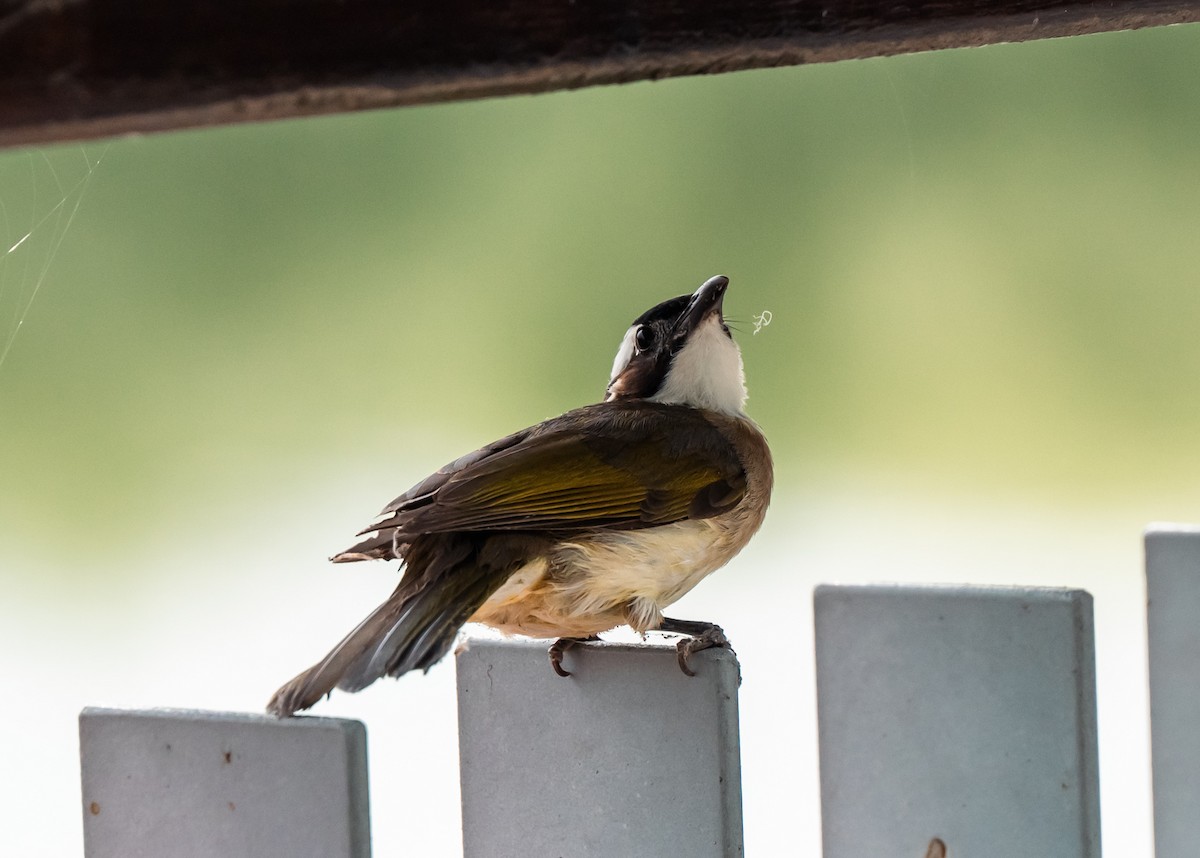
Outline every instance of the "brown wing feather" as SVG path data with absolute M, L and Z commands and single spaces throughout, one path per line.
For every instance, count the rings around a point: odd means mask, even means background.
M 451 463 L 388 505 L 381 520 L 362 532 L 376 534 L 333 559 L 353 560 L 402 555 L 403 546 L 417 534 L 469 530 L 582 530 L 598 527 L 637 528 L 714 515 L 738 503 L 745 489 L 745 476 L 732 445 L 698 410 L 677 406 L 609 402 L 576 410 L 501 440 Z

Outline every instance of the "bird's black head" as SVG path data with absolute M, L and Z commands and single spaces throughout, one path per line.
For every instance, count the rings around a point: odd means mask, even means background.
M 723 411 L 740 412 L 746 396 L 740 352 L 723 319 L 723 298 L 729 282 L 727 277 L 718 276 L 708 279 L 695 293 L 664 301 L 639 316 L 628 329 L 616 356 L 605 401 L 640 399 L 689 405 Z

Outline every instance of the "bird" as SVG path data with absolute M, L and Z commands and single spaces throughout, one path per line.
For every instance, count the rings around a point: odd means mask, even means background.
M 269 701 L 267 711 L 281 718 L 309 708 L 336 689 L 356 693 L 380 678 L 431 667 L 448 652 L 464 623 L 477 622 L 506 634 L 556 639 L 549 649 L 550 666 L 564 678 L 563 653 L 573 645 L 625 624 L 644 636 L 650 631 L 682 633 L 676 649 L 680 670 L 694 676 L 687 659 L 702 648 L 730 645 L 719 625 L 665 617 L 663 611 L 736 555 L 762 526 L 773 487 L 773 457 L 760 427 L 744 413 L 747 394 L 742 356 L 724 316 L 723 303 L 730 279 L 718 274 L 692 292 L 659 303 L 636 318 L 625 333 L 615 357 L 603 400 L 565 413 L 495 441 L 444 466 L 387 505 L 355 545 L 331 557 L 332 563 L 400 559 L 404 571 L 395 591 L 320 661 L 282 686 Z

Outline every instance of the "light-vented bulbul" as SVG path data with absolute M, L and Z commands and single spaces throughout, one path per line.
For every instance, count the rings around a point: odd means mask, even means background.
M 512 434 L 448 464 L 387 505 L 376 522 L 359 534 L 367 538 L 331 558 L 336 562 L 398 558 L 405 569 L 396 591 L 319 662 L 279 688 L 267 708 L 282 717 L 308 708 L 336 688 L 358 692 L 382 676 L 429 668 L 446 654 L 463 624 L 474 621 L 511 634 L 560 639 L 550 648 L 551 664 L 563 676 L 562 653 L 571 643 L 626 623 L 639 633 L 658 630 L 691 634 L 677 644 L 680 667 L 689 674 L 688 655 L 701 648 L 727 643 L 715 624 L 664 618 L 663 611 L 740 551 L 762 524 L 773 485 L 772 458 L 762 431 L 744 412 L 746 394 L 742 357 L 722 314 L 728 278 L 717 275 L 693 293 L 662 302 L 634 320 L 619 346 L 604 400 Z

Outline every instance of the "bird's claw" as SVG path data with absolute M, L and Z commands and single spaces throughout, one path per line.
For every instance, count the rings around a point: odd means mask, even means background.
M 595 635 L 585 638 L 561 638 L 557 640 L 549 647 L 548 656 L 552 668 L 558 676 L 565 678 L 571 677 L 573 674 L 562 666 L 563 657 L 567 651 L 582 642 L 600 640 Z
M 732 649 L 729 640 L 719 626 L 713 625 L 696 635 L 680 639 L 676 645 L 678 666 L 685 675 L 692 677 L 697 675 L 689 666 L 690 655 L 709 648 L 720 647 Z
M 567 678 L 573 675 L 562 666 L 562 661 L 566 651 L 577 642 L 573 639 L 564 638 L 556 640 L 549 648 L 548 654 L 551 667 L 558 676 Z

